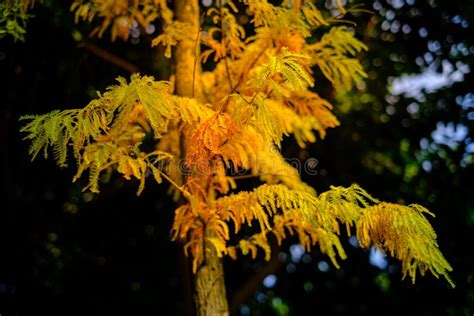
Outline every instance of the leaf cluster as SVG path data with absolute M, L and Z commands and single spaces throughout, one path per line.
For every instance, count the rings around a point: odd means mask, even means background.
M 316 244 L 338 266 L 337 259 L 346 257 L 339 239 L 340 226 L 344 226 L 349 234 L 355 232 L 362 246 L 381 248 L 402 261 L 404 273 L 415 280 L 416 273 L 432 272 L 435 276 L 442 275 L 452 284 L 447 273 L 452 270 L 437 247 L 436 236 L 423 214 L 430 214 L 418 205 L 404 206 L 377 201 L 356 184 L 348 188 L 334 187 L 319 195 L 301 179 L 299 172 L 278 152 L 284 136 L 293 136 L 301 147 L 324 137 L 327 130 L 340 124 L 332 112 L 332 105 L 316 93 L 312 71 L 319 69 L 337 89 L 348 89 L 366 75 L 355 55 L 367 48 L 343 26 L 332 26 L 338 19 L 325 16 L 309 1 L 289 1 L 277 6 L 265 0 L 245 0 L 240 3 L 250 14 L 254 35 L 246 36 L 244 27 L 238 23 L 239 6 L 231 1 L 212 6 L 206 12 L 212 19 L 212 24 L 194 37 L 186 31 L 186 22 L 173 20 L 163 0 L 122 1 L 96 0 L 85 2 L 77 0 L 73 5 L 77 18 L 90 20 L 98 16 L 102 23 L 95 31 L 100 37 L 112 23 L 112 36 L 126 38 L 130 23 L 134 20 L 144 27 L 159 15 L 167 25 L 153 43 L 166 45 L 166 55 L 170 57 L 172 46 L 182 41 L 197 47 L 199 43 L 209 47 L 198 60 L 205 62 L 213 55 L 214 67 L 198 76 L 193 84 L 200 86 L 202 94 L 193 99 L 176 96 L 173 91 L 173 82 L 157 81 L 148 76 L 132 75 L 130 82 L 119 77 L 119 84 L 111 87 L 82 109 L 57 111 L 42 115 L 22 117 L 29 122 L 21 130 L 31 142 L 30 154 L 34 157 L 42 151 L 46 157 L 51 147 L 60 166 L 65 166 L 70 146 L 78 165 L 76 179 L 88 170 L 90 179 L 86 188 L 98 193 L 100 173 L 116 169 L 126 179 L 135 178 L 140 181 L 138 193 L 143 190 L 148 175 L 160 183 L 164 177 L 172 186 L 175 197 L 182 196 L 185 203 L 176 209 L 172 232 L 173 238 L 186 241 L 185 251 L 192 255 L 194 272 L 202 265 L 208 252 L 235 257 L 238 249 L 244 254 L 256 255 L 258 248 L 263 249 L 267 260 L 270 256 L 269 234 L 273 234 L 279 241 L 294 234 L 308 250 Z M 249 192 L 230 193 L 237 189 L 241 171 L 244 177 L 258 177 L 263 184 Z M 256 234 L 234 243 L 229 236 L 239 232 L 244 225 L 251 226 L 256 224 L 258 230 Z M 319 40 L 310 43 L 309 39 L 317 28 L 330 28 Z M 147 134 L 153 141 L 153 148 L 145 151 L 143 145 Z M 187 62 L 197 63 L 192 55 Z

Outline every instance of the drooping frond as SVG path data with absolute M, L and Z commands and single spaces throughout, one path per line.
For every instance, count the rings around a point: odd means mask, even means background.
M 348 89 L 352 86 L 353 82 L 357 82 L 366 77 L 366 74 L 357 58 L 352 57 L 362 50 L 367 50 L 367 46 L 358 40 L 344 27 L 332 27 L 330 31 L 323 36 L 320 41 L 306 46 L 304 50 L 307 55 L 312 57 L 312 63 L 319 67 L 324 76 L 333 83 L 336 87 L 340 87 Z
M 283 132 L 282 127 L 284 123 L 279 117 L 275 115 L 262 95 L 258 95 L 256 101 L 256 108 L 254 118 L 257 123 L 255 126 L 264 137 L 266 139 L 278 145 L 279 146 L 282 139 Z
M 324 26 L 328 26 L 329 22 L 325 19 L 323 15 L 312 2 L 308 1 L 303 1 L 304 3 L 301 8 L 301 10 L 308 24 L 315 28 L 316 28 L 322 25 Z
M 215 204 L 220 216 L 227 221 L 232 221 L 237 233 L 243 224 L 252 225 L 253 221 L 257 221 L 262 234 L 273 233 L 280 242 L 289 234 L 296 234 L 299 238 L 301 243 L 309 250 L 312 245 L 319 244 L 321 251 L 329 255 L 333 262 L 337 267 L 336 255 L 345 259 L 345 253 L 337 236 L 339 232 L 339 223 L 336 217 L 324 203 L 313 194 L 289 189 L 283 185 L 263 185 L 250 192 L 243 192 L 218 199 Z M 348 202 L 350 198 L 356 199 L 359 194 L 355 188 L 348 188 L 347 195 L 340 195 L 339 200 Z M 253 237 L 249 240 L 241 242 L 238 246 L 247 245 L 248 248 L 254 239 Z M 256 239 L 262 245 L 262 235 Z M 353 208 L 359 208 L 358 204 L 354 204 Z M 269 246 L 260 247 L 268 250 Z M 269 258 L 268 252 L 265 257 Z
M 252 0 L 244 0 L 248 7 L 249 12 L 253 15 L 253 22 L 256 27 L 262 26 L 271 27 L 273 23 L 277 20 L 277 7 L 276 7 L 269 3 L 265 0 L 264 1 Z
M 202 59 L 205 63 L 210 55 L 214 53 L 214 61 L 217 61 L 227 55 L 227 51 L 233 60 L 241 55 L 246 46 L 243 40 L 245 37 L 245 30 L 243 26 L 238 23 L 235 15 L 231 11 L 238 13 L 237 7 L 231 1 L 227 1 L 224 5 L 218 9 L 216 8 L 210 8 L 205 15 L 212 16 L 212 21 L 216 26 L 210 28 L 203 34 L 202 41 L 203 44 L 210 48 L 202 53 Z
M 398 205 L 390 203 L 381 203 L 367 208 L 362 216 L 357 222 L 357 237 L 362 247 L 368 248 L 373 244 L 376 248 L 384 249 L 392 256 L 398 259 L 402 262 L 402 269 L 404 276 L 409 275 L 414 283 L 415 282 L 417 270 L 423 276 L 427 270 L 437 277 L 440 275 L 444 276 L 451 286 L 455 287 L 448 274 L 452 269 L 450 265 L 439 251 L 436 239 L 436 234 L 424 214 L 435 216 L 425 208 L 419 205 L 413 204 L 406 206 Z
M 423 213 L 431 214 L 424 208 L 418 205 L 403 206 L 389 203 L 380 203 L 357 185 L 346 188 L 334 187 L 318 196 L 289 189 L 282 185 L 263 185 L 250 192 L 243 192 L 218 199 L 215 204 L 219 217 L 234 223 L 236 233 L 243 224 L 251 225 L 254 220 L 259 224 L 260 232 L 245 240 L 240 241 L 238 246 L 246 255 L 250 250 L 254 256 L 258 248 L 262 248 L 266 253 L 266 258 L 269 258 L 269 248 L 266 235 L 273 233 L 279 242 L 289 234 L 298 236 L 300 243 L 308 249 L 313 245 L 318 244 L 322 252 L 327 254 L 337 267 L 336 254 L 344 260 L 345 254 L 339 241 L 340 223 L 345 225 L 350 235 L 352 227 L 356 226 L 357 236 L 362 247 L 368 248 L 372 245 L 386 250 L 393 256 L 402 261 L 404 275 L 409 275 L 414 281 L 418 269 L 422 275 L 429 270 L 434 276 L 442 275 L 454 286 L 448 275 L 452 269 L 439 250 L 434 231 Z M 234 248 L 231 252 L 236 253 Z
M 60 166 L 66 166 L 68 148 L 71 146 L 78 165 L 77 179 L 84 171 L 89 170 L 89 183 L 86 188 L 98 193 L 98 181 L 100 173 L 114 166 L 127 179 L 134 177 L 141 181 L 139 192 L 141 192 L 147 170 L 151 170 L 156 179 L 160 178 L 155 163 L 161 162 L 165 158 L 169 159 L 173 157 L 172 153 L 161 150 L 144 153 L 139 149 L 147 133 L 152 133 L 155 139 L 160 139 L 167 130 L 170 120 L 191 124 L 207 119 L 213 113 L 210 109 L 194 100 L 172 96 L 169 91 L 169 84 L 165 82 L 156 82 L 152 77 L 132 75 L 130 82 L 122 78 L 118 79 L 119 85 L 110 87 L 104 94 L 99 94 L 99 98 L 92 101 L 83 109 L 58 111 L 36 116 L 26 116 L 21 119 L 30 121 L 20 130 L 26 134 L 25 139 L 31 140 L 30 153 L 33 159 L 43 150 L 46 157 L 51 146 L 55 157 Z
M 29 152 L 33 160 L 42 149 L 45 157 L 48 157 L 48 147 L 54 147 L 55 157 L 60 166 L 66 166 L 66 155 L 68 147 L 71 141 L 76 158 L 77 158 L 82 147 L 89 142 L 90 138 L 99 138 L 106 127 L 106 115 L 104 110 L 100 109 L 94 109 L 94 102 L 91 102 L 90 106 L 82 110 L 76 110 L 54 111 L 43 115 L 25 116 L 20 119 L 25 120 L 31 121 L 21 128 L 21 132 L 27 133 L 25 139 L 31 140 L 31 146 Z

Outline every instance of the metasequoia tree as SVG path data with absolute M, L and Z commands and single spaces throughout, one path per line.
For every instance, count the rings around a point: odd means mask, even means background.
M 132 22 L 146 28 L 151 22 L 163 24 L 162 32 L 153 40 L 153 45 L 164 45 L 167 58 L 173 56 L 174 76 L 168 81 L 157 81 L 153 77 L 133 74 L 130 79 L 118 78 L 118 84 L 110 87 L 82 109 L 72 109 L 22 117 L 27 122 L 22 129 L 31 144 L 30 153 L 33 158 L 42 152 L 46 158 L 51 151 L 60 167 L 66 167 L 70 151 L 78 167 L 74 181 L 88 172 L 88 184 L 83 189 L 98 193 L 100 175 L 115 170 L 126 179 L 139 179 L 138 194 L 144 189 L 146 181 L 167 182 L 170 186 L 170 192 L 178 203 L 171 232 L 173 240 L 183 240 L 185 253 L 192 258 L 192 268 L 195 275 L 196 308 L 199 315 L 228 315 L 222 260 L 225 255 L 235 258 L 240 254 L 256 257 L 259 250 L 268 261 L 271 254 L 270 235 L 279 243 L 293 234 L 308 251 L 315 245 L 338 267 L 337 259 L 347 258 L 338 236 L 342 229 L 356 236 L 363 248 L 376 247 L 401 260 L 404 275 L 413 278 L 428 271 L 437 277 L 442 274 L 452 286 L 448 273 L 452 269 L 439 250 L 435 232 L 424 215 L 434 215 L 420 205 L 413 204 L 406 206 L 378 201 L 357 185 L 346 187 L 331 186 L 327 192 L 319 193 L 300 179 L 299 172 L 286 161 L 279 150 L 283 136 L 293 136 L 301 147 L 324 137 L 327 129 L 340 124 L 331 111 L 331 104 L 317 94 L 312 72 L 319 71 L 331 82 L 336 90 L 347 89 L 366 75 L 354 55 L 367 48 L 349 32 L 341 19 L 348 11 L 337 2 L 337 17 L 320 12 L 311 1 L 285 0 L 278 5 L 262 0 L 209 1 L 209 7 L 200 6 L 198 0 L 177 0 L 172 8 L 166 0 L 77 0 L 71 5 L 77 20 L 98 21 L 93 33 L 101 37 L 108 29 L 112 38 L 127 39 Z M 237 183 L 243 172 L 260 179 L 262 184 L 251 191 L 239 191 Z M 242 227 L 254 226 L 253 235 L 240 238 Z M 200 70 L 204 63 L 210 71 Z

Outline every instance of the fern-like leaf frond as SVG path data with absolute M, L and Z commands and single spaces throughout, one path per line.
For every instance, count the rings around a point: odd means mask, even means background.
M 357 237 L 362 247 L 368 248 L 373 244 L 376 248 L 384 249 L 392 256 L 402 261 L 402 269 L 404 276 L 409 275 L 414 283 L 415 282 L 417 270 L 423 276 L 427 270 L 437 277 L 443 275 L 453 288 L 454 284 L 447 273 L 453 269 L 443 256 L 439 250 L 435 232 L 426 218 L 424 214 L 435 216 L 425 208 L 419 205 L 413 204 L 405 206 L 388 203 L 381 203 L 367 208 L 362 216 L 357 222 Z
M 308 56 L 289 52 L 287 48 L 283 48 L 278 55 L 270 57 L 268 63 L 258 67 L 256 70 L 256 78 L 254 79 L 257 83 L 256 86 L 262 86 L 265 84 L 269 84 L 271 88 L 285 95 L 287 95 L 284 88 L 280 86 L 280 80 L 274 76 L 279 75 L 284 78 L 283 79 L 289 90 L 305 90 L 308 86 L 312 86 L 314 85 L 312 77 L 309 75 L 308 70 L 304 68 L 305 63 L 307 64 L 310 58 Z
M 31 140 L 30 154 L 33 159 L 42 151 L 46 157 L 51 147 L 54 154 L 54 158 L 61 167 L 66 166 L 68 149 L 72 146 L 74 158 L 78 161 L 78 170 L 75 179 L 81 176 L 84 171 L 89 170 L 89 182 L 86 188 L 98 193 L 99 174 L 114 166 L 128 180 L 132 176 L 140 181 L 139 193 L 143 190 L 145 176 L 148 168 L 155 168 L 151 160 L 156 161 L 157 152 L 145 153 L 140 151 L 139 147 L 142 143 L 147 133 L 153 133 L 155 139 L 159 139 L 167 130 L 169 122 L 172 118 L 189 122 L 198 121 L 207 115 L 206 108 L 198 103 L 189 102 L 194 104 L 194 108 L 184 111 L 183 100 L 170 96 L 168 82 L 156 82 L 152 77 L 142 76 L 134 74 L 129 83 L 123 78 L 118 78 L 119 85 L 110 87 L 104 94 L 99 94 L 99 98 L 91 101 L 85 108 L 52 112 L 36 116 L 25 116 L 20 119 L 29 122 L 21 128 L 21 132 L 26 133 L 25 139 Z M 158 172 L 154 171 L 155 179 L 159 179 Z M 163 153 L 169 158 L 173 154 Z
M 351 57 L 363 50 L 367 50 L 367 46 L 358 40 L 344 27 L 333 27 L 330 31 L 323 36 L 320 41 L 306 46 L 305 53 L 311 57 L 314 64 L 319 67 L 324 76 L 336 86 L 347 89 L 351 87 L 353 82 L 357 82 L 366 77 L 366 74 L 359 62 L 356 58 Z
M 369 248 L 372 244 L 376 247 L 387 250 L 391 255 L 401 261 L 404 274 L 415 280 L 417 270 L 423 275 L 427 270 L 436 276 L 443 275 L 452 286 L 454 285 L 448 275 L 452 269 L 439 250 L 435 232 L 423 214 L 431 214 L 424 208 L 418 205 L 403 206 L 389 203 L 381 203 L 357 185 L 346 188 L 342 187 L 334 187 L 316 197 L 309 193 L 292 190 L 283 185 L 263 185 L 250 192 L 243 192 L 218 199 L 215 204 L 219 215 L 225 220 L 233 222 L 237 233 L 243 224 L 251 225 L 254 220 L 259 224 L 260 232 L 244 241 L 239 242 L 238 246 L 244 253 L 256 252 L 257 248 L 262 248 L 269 259 L 269 246 L 262 234 L 274 234 L 279 242 L 289 235 L 297 235 L 301 244 L 309 250 L 312 245 L 318 244 L 321 251 L 327 254 L 337 267 L 337 257 L 345 259 L 345 253 L 339 240 L 340 224 L 344 224 L 350 236 L 352 227 L 356 226 L 357 236 L 362 247 Z

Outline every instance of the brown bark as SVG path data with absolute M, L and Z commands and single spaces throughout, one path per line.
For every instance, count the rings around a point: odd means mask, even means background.
M 229 314 L 224 278 L 224 275 L 222 259 L 217 257 L 215 250 L 207 253 L 205 261 L 197 272 L 195 281 L 196 295 L 197 315 L 203 316 L 216 315 L 223 315 L 228 316 Z
M 181 40 L 178 44 L 175 51 L 175 91 L 177 95 L 187 97 L 201 99 L 202 93 L 200 77 L 201 71 L 200 59 L 199 35 L 200 29 L 199 0 L 175 0 L 175 15 L 177 20 L 192 24 L 192 33 L 188 39 Z M 195 276 L 195 301 L 197 314 L 201 316 L 218 315 L 229 315 L 224 279 L 222 259 L 217 257 L 217 254 L 213 251 L 208 251 L 202 264 L 199 268 Z M 185 141 L 184 137 L 181 137 L 181 141 Z

